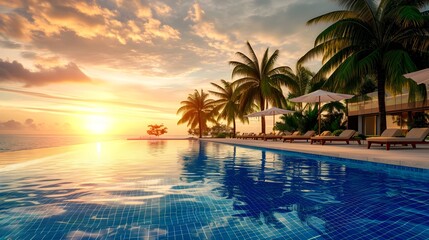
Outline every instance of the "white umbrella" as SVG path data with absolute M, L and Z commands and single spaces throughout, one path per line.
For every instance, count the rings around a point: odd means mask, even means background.
M 351 98 L 355 96 L 354 95 L 335 93 L 322 90 L 317 90 L 315 91 L 310 93 L 302 96 L 290 99 L 289 100 L 293 102 L 302 102 L 313 103 L 315 102 L 319 103 L 318 115 L 319 133 L 320 134 L 321 121 L 320 114 L 320 103 L 323 102 L 327 102 L 338 101 Z
M 409 78 L 413 80 L 418 84 L 422 84 L 429 85 L 429 68 L 427 68 L 425 69 L 409 73 L 404 75 L 404 77 Z
M 271 115 L 273 116 L 273 128 L 275 124 L 275 115 L 283 114 L 287 114 L 295 112 L 294 111 L 283 109 L 275 107 L 273 107 L 262 111 L 256 112 L 245 116 L 248 117 L 257 117 Z

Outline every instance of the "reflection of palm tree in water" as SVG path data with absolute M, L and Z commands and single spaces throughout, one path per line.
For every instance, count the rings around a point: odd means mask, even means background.
M 231 161 L 224 161 L 225 173 L 223 181 L 223 196 L 234 200 L 233 209 L 241 212 L 233 215 L 237 217 L 249 217 L 256 220 L 263 218 L 264 222 L 275 227 L 283 227 L 283 224 L 275 217 L 275 213 L 285 213 L 295 211 L 302 222 L 306 222 L 312 216 L 319 213 L 325 207 L 321 202 L 309 201 L 306 197 L 306 193 L 326 194 L 336 196 L 340 195 L 338 191 L 333 192 L 329 192 L 328 188 L 322 186 L 326 184 L 333 185 L 341 184 L 342 178 L 333 181 L 325 182 L 322 177 L 328 173 L 322 173 L 320 163 L 316 161 L 302 159 L 296 160 L 286 156 L 280 156 L 281 161 L 276 162 L 276 169 L 268 168 L 266 164 L 267 157 L 265 151 L 262 150 L 260 167 L 256 168 L 244 160 L 237 157 L 235 147 Z
M 282 179 L 278 179 L 282 175 L 274 176 L 274 181 L 266 181 L 265 165 L 266 159 L 266 152 L 262 150 L 261 161 L 261 167 L 258 169 L 244 162 L 240 162 L 238 167 L 236 161 L 236 147 L 234 147 L 232 161 L 225 163 L 225 176 L 223 181 L 225 194 L 228 198 L 234 199 L 233 209 L 239 211 L 245 211 L 234 215 L 235 217 L 249 217 L 258 220 L 262 217 L 265 223 L 278 227 L 283 227 L 283 225 L 274 215 L 275 212 L 289 212 L 293 202 L 290 202 L 289 198 L 283 194 L 284 190 L 284 185 Z M 272 178 L 271 174 L 268 178 Z
M 183 163 L 183 171 L 182 175 L 185 175 L 179 179 L 186 181 L 186 182 L 203 181 L 206 175 L 206 161 L 207 159 L 205 146 L 201 142 L 197 141 L 190 142 L 191 150 L 186 152 L 182 155 Z
M 164 140 L 148 140 L 146 141 L 149 149 L 151 149 L 151 153 L 155 153 L 157 154 L 161 153 L 161 154 L 165 152 L 166 146 L 166 141 Z
M 205 182 L 207 178 L 222 184 L 222 186 L 212 190 L 220 193 L 224 197 L 233 201 L 233 209 L 237 212 L 233 216 L 241 218 L 248 218 L 258 221 L 262 221 L 266 224 L 278 228 L 284 227 L 283 223 L 276 217 L 276 213 L 284 214 L 295 210 L 300 220 L 312 227 L 309 221 L 312 215 L 324 220 L 321 214 L 334 205 L 326 205 L 322 202 L 313 201 L 312 197 L 325 196 L 340 196 L 342 192 L 341 186 L 344 178 L 344 169 L 335 169 L 331 172 L 331 166 L 322 166 L 320 162 L 306 159 L 295 159 L 285 155 L 276 155 L 276 161 L 274 167 L 267 166 L 267 152 L 262 151 L 259 164 L 255 166 L 254 161 L 244 158 L 237 157 L 237 147 L 233 147 L 232 156 L 224 157 L 224 161 L 218 161 L 208 158 L 208 151 L 206 143 L 193 142 L 190 149 L 182 154 L 183 164 L 183 173 L 182 180 L 188 182 Z M 223 172 L 221 179 L 211 176 L 214 172 Z M 338 176 L 327 181 L 323 178 L 327 176 Z M 328 186 L 337 185 L 333 190 Z M 223 164 L 223 171 L 218 168 Z M 318 232 L 323 235 L 323 232 Z
M 208 161 L 207 150 L 207 144 L 203 142 L 197 141 L 192 141 L 191 146 L 191 150 L 186 152 L 182 154 L 183 166 L 183 177 L 179 178 L 187 182 L 192 182 L 199 181 L 204 182 L 207 176 L 214 172 L 219 173 L 219 165 L 218 167 L 219 162 L 212 161 Z
M 275 212 L 290 212 L 290 209 L 292 202 L 288 202 L 288 199 L 282 196 L 283 190 L 283 184 L 279 183 L 254 180 L 253 175 L 247 168 L 240 168 L 238 175 L 239 179 L 237 189 L 236 187 L 235 201 L 233 205 L 234 210 L 241 210 L 245 212 L 234 215 L 238 217 L 250 217 L 258 220 L 262 216 L 267 224 L 273 225 L 276 227 L 283 227 L 281 223 L 274 215 Z
M 225 189 L 226 194 L 222 194 L 224 196 L 226 195 L 227 199 L 232 199 L 234 196 L 234 189 L 235 185 L 236 185 L 234 176 L 236 175 L 235 163 L 236 159 L 236 146 L 234 146 L 233 149 L 233 155 L 230 161 L 225 160 L 224 169 L 225 167 L 225 176 L 223 182 Z

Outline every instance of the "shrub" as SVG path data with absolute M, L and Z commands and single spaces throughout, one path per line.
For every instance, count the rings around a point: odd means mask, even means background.
M 341 129 L 336 129 L 338 130 L 334 130 L 332 133 L 333 136 L 338 136 L 344 131 Z
M 147 132 L 149 135 L 153 135 L 157 136 L 157 137 L 166 133 L 167 133 L 167 127 L 163 127 L 165 126 L 163 124 L 157 125 L 158 124 L 154 124 L 152 125 L 148 125 L 149 129 L 148 131 L 147 129 Z

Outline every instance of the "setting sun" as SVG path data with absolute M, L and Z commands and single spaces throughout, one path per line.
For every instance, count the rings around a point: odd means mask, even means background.
M 86 129 L 92 134 L 104 134 L 108 131 L 110 124 L 110 119 L 105 116 L 96 115 L 92 115 L 87 118 Z

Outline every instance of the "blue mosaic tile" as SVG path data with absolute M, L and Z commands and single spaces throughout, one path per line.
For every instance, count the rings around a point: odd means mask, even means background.
M 399 168 L 392 171 L 378 171 L 379 164 L 364 164 L 359 161 L 282 151 L 275 151 L 193 141 L 160 142 L 156 144 L 144 141 L 137 141 L 119 145 L 105 145 L 106 152 L 92 154 L 83 150 L 10 170 L 1 172 L 0 199 L 0 239 L 238 239 L 429 239 L 429 185 L 425 171 L 416 171 L 417 177 L 409 177 L 413 169 Z

